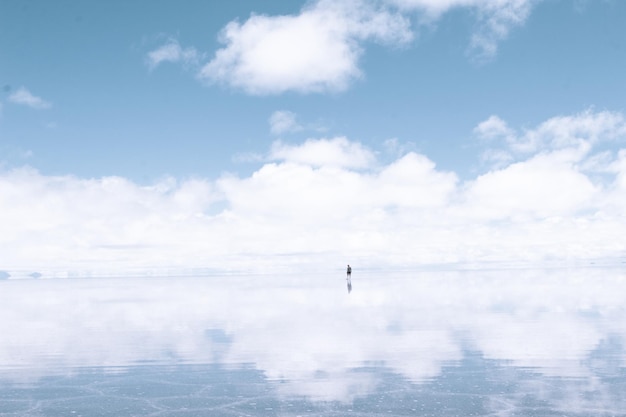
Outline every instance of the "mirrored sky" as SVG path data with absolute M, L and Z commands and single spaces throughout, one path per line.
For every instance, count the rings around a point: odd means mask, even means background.
M 608 411 L 617 399 L 613 392 L 624 384 L 626 300 L 622 290 L 626 276 L 621 269 L 577 269 L 399 273 L 395 274 L 354 273 L 351 292 L 344 277 L 319 275 L 212 277 L 195 278 L 6 280 L 1 283 L 0 364 L 2 389 L 19 386 L 35 389 L 50 378 L 80 377 L 95 372 L 104 380 L 172 368 L 204 378 L 228 379 L 229 373 L 243 372 L 271 387 L 273 401 L 301 398 L 310 403 L 336 403 L 346 408 L 386 391 L 391 380 L 402 381 L 403 391 L 410 392 L 446 385 L 448 391 L 466 390 L 450 380 L 474 381 L 476 395 L 490 393 L 494 386 L 507 387 L 504 399 L 526 410 L 521 398 L 535 395 L 531 384 L 551 386 L 554 392 L 541 400 L 550 408 L 591 412 L 592 407 Z M 571 398 L 593 394 L 593 399 L 568 405 L 564 398 L 550 398 L 566 390 Z M 176 372 L 159 377 L 168 382 Z

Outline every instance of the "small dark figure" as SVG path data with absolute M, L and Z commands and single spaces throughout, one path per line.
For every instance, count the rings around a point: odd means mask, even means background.
M 352 269 L 348 263 L 347 268 L 347 284 L 348 292 L 349 294 L 352 290 L 351 275 Z

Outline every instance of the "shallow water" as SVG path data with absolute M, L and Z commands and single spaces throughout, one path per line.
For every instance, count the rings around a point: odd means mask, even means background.
M 313 275 L 273 276 L 269 275 L 141 278 L 0 280 L 0 416 L 460 416 L 626 416 L 626 271 L 622 268 L 585 268 L 577 269 L 477 271 L 452 272 L 352 273 L 351 290 L 342 272 Z

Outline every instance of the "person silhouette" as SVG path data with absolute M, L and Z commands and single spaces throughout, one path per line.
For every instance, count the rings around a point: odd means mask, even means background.
M 347 268 L 347 284 L 348 292 L 349 294 L 352 290 L 351 275 L 352 269 L 348 263 Z

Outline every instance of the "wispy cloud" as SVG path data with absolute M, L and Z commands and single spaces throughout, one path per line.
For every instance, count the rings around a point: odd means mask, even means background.
M 22 87 L 13 93 L 8 97 L 8 101 L 16 104 L 25 105 L 34 109 L 46 109 L 51 107 L 53 105 L 51 103 L 43 99 L 32 94 L 29 90 L 24 87 Z
M 479 62 L 490 61 L 497 53 L 499 43 L 507 38 L 511 30 L 516 27 L 523 25 L 530 14 L 533 5 L 537 0 L 497 0 L 477 3 L 478 17 L 478 23 L 476 31 L 472 36 L 468 52 L 473 58 Z
M 150 69 L 153 69 L 165 62 L 177 63 L 181 63 L 185 65 L 190 65 L 197 64 L 200 57 L 200 55 L 194 47 L 182 48 L 178 41 L 175 39 L 169 39 L 165 44 L 147 54 L 147 63 Z
M 435 21 L 450 10 L 463 8 L 475 11 L 476 21 L 476 26 L 468 47 L 468 52 L 472 58 L 479 62 L 484 62 L 492 59 L 497 53 L 499 43 L 506 39 L 513 28 L 523 25 L 530 14 L 533 6 L 542 0 L 387 0 L 407 11 L 417 11 L 422 13 L 421 17 L 429 22 Z
M 590 109 L 577 114 L 565 116 L 556 116 L 545 121 L 535 128 L 517 130 L 509 127 L 505 121 L 494 115 L 482 122 L 474 129 L 474 133 L 482 140 L 488 140 L 489 152 L 496 150 L 509 153 L 511 158 L 518 159 L 532 153 L 558 149 L 577 149 L 584 154 L 594 145 L 601 141 L 613 141 L 626 137 L 626 120 L 621 112 L 602 111 L 596 113 Z
M 283 110 L 281 111 L 276 111 L 271 115 L 269 120 L 270 128 L 271 133 L 277 135 L 285 133 L 295 132 L 299 131 L 304 128 L 298 123 L 296 114 L 292 112 Z

